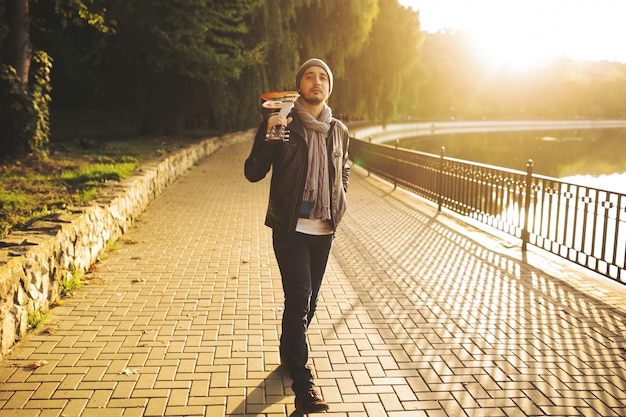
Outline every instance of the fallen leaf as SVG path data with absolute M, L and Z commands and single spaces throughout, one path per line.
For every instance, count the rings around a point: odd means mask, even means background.
M 108 281 L 94 275 L 95 276 L 89 276 L 85 277 L 84 284 L 87 285 L 107 285 Z
M 45 332 L 49 334 L 55 334 L 58 330 L 58 328 L 54 327 L 48 327 L 44 329 L 44 333 Z
M 44 360 L 40 360 L 38 361 L 34 361 L 28 364 L 23 366 L 25 368 L 32 369 L 36 369 L 48 364 L 48 361 Z

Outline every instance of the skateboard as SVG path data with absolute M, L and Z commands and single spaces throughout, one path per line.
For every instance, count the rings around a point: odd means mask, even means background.
M 294 102 L 299 96 L 296 91 L 280 91 L 278 92 L 268 92 L 261 95 L 262 103 L 262 112 L 264 117 L 269 117 L 277 113 L 285 117 L 289 114 Z M 289 132 L 284 126 L 276 125 L 266 134 L 266 141 L 271 141 L 275 140 L 282 141 L 289 141 Z

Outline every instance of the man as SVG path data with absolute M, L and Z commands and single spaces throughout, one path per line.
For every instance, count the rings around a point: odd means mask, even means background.
M 272 169 L 269 201 L 265 222 L 272 229 L 274 251 L 281 274 L 285 299 L 280 346 L 281 363 L 289 369 L 294 393 L 296 410 L 304 414 L 328 411 L 328 406 L 315 387 L 311 369 L 307 366 L 308 358 L 307 330 L 315 313 L 318 297 L 335 232 L 346 208 L 345 194 L 349 178 L 348 153 L 349 133 L 345 125 L 333 117 L 327 102 L 333 87 L 333 73 L 324 61 L 314 58 L 305 62 L 296 73 L 296 87 L 299 94 L 288 117 L 274 115 L 263 121 L 256 135 L 252 150 L 245 163 L 245 177 L 252 182 L 260 181 Z M 268 140 L 272 127 L 285 125 L 290 137 L 285 141 Z

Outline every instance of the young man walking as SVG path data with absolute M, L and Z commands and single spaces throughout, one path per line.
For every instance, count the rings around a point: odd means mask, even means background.
M 256 135 L 252 150 L 245 163 L 245 177 L 252 182 L 260 181 L 272 169 L 269 201 L 265 220 L 265 224 L 272 229 L 274 251 L 281 274 L 285 300 L 280 345 L 281 363 L 289 369 L 295 396 L 295 409 L 303 414 L 327 411 L 329 407 L 316 388 L 311 370 L 307 365 L 309 357 L 307 331 L 316 310 L 317 301 L 335 232 L 346 208 L 346 193 L 349 177 L 348 155 L 349 133 L 345 125 L 333 117 L 327 102 L 333 87 L 333 73 L 324 61 L 314 58 L 305 62 L 296 73 L 296 86 L 299 96 L 288 116 L 274 115 L 263 121 Z M 287 140 L 271 140 L 273 126 L 284 126 L 289 133 Z

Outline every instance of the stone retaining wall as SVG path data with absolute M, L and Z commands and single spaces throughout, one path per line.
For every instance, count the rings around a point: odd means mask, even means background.
M 72 279 L 72 274 L 81 274 L 87 271 L 105 251 L 109 242 L 113 242 L 123 235 L 133 222 L 146 208 L 148 203 L 197 162 L 223 146 L 252 139 L 254 132 L 246 131 L 208 139 L 151 162 L 141 165 L 131 177 L 119 182 L 110 182 L 103 189 L 92 204 L 82 207 L 72 207 L 65 213 L 52 215 L 35 223 L 26 231 L 15 231 L 0 241 L 0 358 L 8 353 L 15 342 L 23 337 L 29 329 L 29 315 L 38 313 L 45 314 L 60 297 L 64 280 Z

